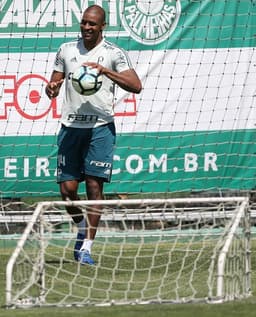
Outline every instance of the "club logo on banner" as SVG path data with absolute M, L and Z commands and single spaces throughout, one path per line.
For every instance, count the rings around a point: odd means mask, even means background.
M 142 1 L 130 0 L 120 1 L 120 15 L 123 26 L 133 39 L 143 44 L 148 45 L 161 43 L 169 37 L 175 29 L 180 17 L 181 9 L 180 0 L 161 0 L 163 1 L 155 0 Z

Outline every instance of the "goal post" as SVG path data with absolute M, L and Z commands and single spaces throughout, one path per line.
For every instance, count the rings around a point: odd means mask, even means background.
M 7 265 L 6 274 L 6 307 L 50 306 L 134 304 L 161 303 L 178 303 L 203 301 L 208 302 L 221 302 L 249 297 L 251 292 L 250 279 L 250 215 L 248 211 L 248 197 L 237 197 L 215 198 L 141 199 L 107 200 L 103 201 L 77 201 L 69 202 L 55 201 L 38 203 Z M 66 205 L 80 206 L 84 212 L 93 212 L 92 206 L 102 206 L 102 215 L 93 249 L 93 255 L 97 264 L 93 266 L 81 265 L 73 259 L 73 249 L 77 231 L 65 210 Z
M 216 300 L 222 301 L 226 296 L 226 299 L 234 299 L 240 297 L 238 288 L 237 288 L 239 276 L 238 271 L 245 269 L 244 282 L 245 283 L 241 284 L 243 289 L 249 296 L 251 288 L 250 274 L 251 270 L 250 265 L 250 224 L 248 214 L 246 215 L 244 212 L 244 208 L 247 208 L 248 200 L 247 202 L 247 198 L 239 207 L 236 213 L 232 218 L 232 220 L 225 230 L 223 237 L 220 241 L 220 245 L 216 249 L 217 252 L 219 252 L 217 259 L 212 261 L 212 266 L 216 260 L 217 269 L 216 280 Z M 237 278 L 231 273 L 231 277 L 229 281 L 225 281 L 227 270 L 229 264 L 226 265 L 227 257 L 228 253 L 232 252 L 233 248 L 233 256 L 236 257 L 238 253 L 246 252 L 244 259 L 244 267 L 238 262 L 234 264 L 237 270 L 235 274 L 237 274 Z M 243 233 L 245 235 L 244 246 L 240 250 L 241 242 L 238 238 L 239 231 L 244 230 Z M 210 270 L 209 280 L 211 285 L 213 285 L 213 270 Z M 240 225 L 241 219 L 243 224 L 241 229 Z M 228 289 L 232 289 L 233 293 L 227 291 Z M 210 299 L 214 297 L 210 295 Z

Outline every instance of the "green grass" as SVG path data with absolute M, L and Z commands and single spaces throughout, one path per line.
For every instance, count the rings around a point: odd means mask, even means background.
M 168 305 L 164 304 L 160 305 L 124 306 L 102 308 L 96 307 L 72 308 L 42 308 L 10 311 L 0 310 L 1 317 L 8 317 L 12 316 L 23 317 L 43 317 L 47 316 L 56 317 L 62 316 L 63 317 L 79 317 L 84 316 L 97 317 L 101 316 L 108 317 L 164 317 L 172 316 L 177 317 L 192 317 L 196 316 L 203 317 L 236 317 L 255 317 L 255 302 L 246 301 L 242 302 L 229 303 L 218 305 L 201 304 L 175 305 Z
M 256 299 L 255 295 L 246 300 L 220 304 L 161 304 L 139 305 L 128 305 L 104 307 L 87 306 L 83 307 L 58 308 L 54 307 L 47 308 L 45 307 L 29 309 L 5 309 L 5 270 L 7 262 L 14 248 L 0 243 L 0 317 L 18 316 L 37 317 L 50 315 L 51 317 L 58 316 L 90 316 L 133 317 L 138 316 L 153 317 L 173 316 L 192 317 L 196 316 L 211 317 L 245 316 L 250 317 L 255 316 Z M 108 280 L 116 273 L 115 277 L 119 282 L 115 286 L 120 292 L 120 296 L 124 296 L 122 290 L 126 288 L 127 281 L 130 280 L 130 275 L 126 271 L 121 269 L 134 264 L 134 256 L 143 257 L 144 261 L 136 264 L 138 271 L 134 277 L 135 282 L 144 281 L 148 278 L 149 273 L 147 269 L 150 265 L 152 260 L 152 250 L 156 251 L 155 246 L 151 243 L 143 250 L 138 251 L 131 243 L 126 245 L 122 255 L 117 262 L 117 254 L 121 251 L 111 247 L 101 250 L 99 246 L 97 252 L 104 252 L 101 257 L 101 266 L 94 268 L 82 267 L 80 272 L 79 266 L 75 266 L 71 260 L 72 254 L 70 245 L 70 251 L 66 256 L 67 261 L 64 264 L 65 270 L 59 273 L 55 270 L 59 265 L 60 251 L 57 247 L 50 246 L 46 256 L 46 261 L 48 264 L 48 275 L 55 275 L 58 290 L 65 289 L 70 285 L 70 280 L 74 284 L 78 272 L 83 286 L 80 290 L 76 290 L 76 296 L 80 297 L 85 295 L 99 298 L 106 295 L 101 291 L 97 291 L 97 289 L 110 287 Z M 254 271 L 256 263 L 256 244 L 253 242 L 252 257 L 252 290 L 254 295 L 256 292 L 256 275 Z M 97 271 L 98 280 L 95 281 L 94 288 L 90 294 L 85 293 L 90 281 L 86 278 L 93 275 Z M 151 274 L 156 280 L 162 276 L 163 272 L 161 268 L 156 268 Z M 180 257 L 177 252 L 175 262 L 178 268 L 181 264 Z M 158 251 L 160 256 L 166 252 L 164 243 Z M 58 294 L 51 294 L 51 300 L 58 300 Z M 199 284 L 204 277 L 199 275 L 196 278 Z M 136 296 L 136 285 L 130 295 Z M 116 271 L 114 274 L 112 269 L 115 265 Z M 185 289 L 189 286 L 184 283 L 183 287 Z M 201 265 L 201 274 L 205 271 Z M 162 262 L 167 261 L 163 255 Z M 193 263 L 194 259 L 190 257 L 190 261 Z M 204 258 L 207 260 L 207 252 Z M 150 288 L 154 289 L 153 283 Z

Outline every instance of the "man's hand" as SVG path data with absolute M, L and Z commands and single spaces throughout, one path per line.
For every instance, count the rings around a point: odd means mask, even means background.
M 99 74 L 104 74 L 104 67 L 101 65 L 97 63 L 93 62 L 86 62 L 81 65 L 92 67 L 90 68 L 96 68 Z
M 64 79 L 62 79 L 58 81 L 52 81 L 48 83 L 45 89 L 45 92 L 49 99 L 52 99 L 57 97 L 59 93 L 61 86 L 64 81 Z

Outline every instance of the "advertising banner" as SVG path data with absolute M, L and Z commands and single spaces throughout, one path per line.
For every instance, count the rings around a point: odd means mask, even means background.
M 0 2 L 0 178 L 0 193 L 2 197 L 15 197 L 33 195 L 55 195 L 59 192 L 56 182 L 56 138 L 59 129 L 63 90 L 57 99 L 50 101 L 43 92 L 50 77 L 56 52 L 60 44 L 71 40 L 79 36 L 79 24 L 82 12 L 89 5 L 96 3 L 104 7 L 107 13 L 107 27 L 104 36 L 128 51 L 133 64 L 143 83 L 143 91 L 138 95 L 127 93 L 121 89 L 117 90 L 115 101 L 115 118 L 118 136 L 115 154 L 112 182 L 105 187 L 106 193 L 122 193 L 196 191 L 227 189 L 232 190 L 249 190 L 255 187 L 256 153 L 255 139 L 256 77 L 255 24 L 256 6 L 253 1 L 174 1 L 94 1 L 62 0 L 58 1 L 6 0 Z

